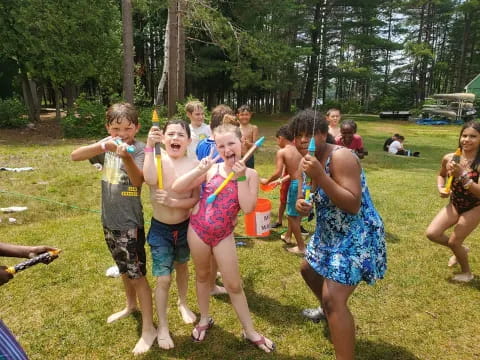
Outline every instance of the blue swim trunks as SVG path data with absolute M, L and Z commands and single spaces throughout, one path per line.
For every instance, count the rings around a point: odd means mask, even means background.
M 298 181 L 299 180 L 295 179 L 290 181 L 290 185 L 288 190 L 287 201 L 286 210 L 287 216 L 300 216 L 300 215 L 296 209 L 296 203 L 298 195 Z
M 165 224 L 152 218 L 151 222 L 151 226 L 148 234 L 147 241 L 151 248 L 152 260 L 152 274 L 155 276 L 166 276 L 172 274 L 174 267 L 174 262 L 181 263 L 186 263 L 189 259 L 190 252 L 187 241 L 187 232 L 189 221 L 188 219 L 181 223 L 177 224 Z

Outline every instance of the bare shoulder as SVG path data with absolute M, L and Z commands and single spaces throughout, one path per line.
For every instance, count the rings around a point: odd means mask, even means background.
M 331 167 L 339 169 L 352 169 L 356 168 L 361 169 L 360 163 L 358 157 L 353 154 L 352 151 L 346 148 L 341 148 L 333 152 L 332 155 Z
M 251 168 L 247 168 L 245 173 L 247 177 L 251 177 L 258 178 L 258 174 L 256 170 Z

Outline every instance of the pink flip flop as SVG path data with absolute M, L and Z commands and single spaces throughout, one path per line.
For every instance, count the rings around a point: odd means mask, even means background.
M 210 319 L 209 317 L 208 322 L 206 325 L 198 325 L 194 327 L 194 330 L 196 330 L 198 335 L 196 338 L 194 335 L 192 330 L 192 332 L 191 336 L 194 342 L 201 342 L 205 339 L 206 335 L 206 332 L 214 325 L 214 321 L 211 317 Z M 203 338 L 201 337 L 202 333 L 204 333 Z
M 255 346 L 259 349 L 265 352 L 265 350 L 260 347 L 263 345 L 272 352 L 275 350 L 275 345 L 273 342 L 271 347 L 270 347 L 266 345 L 265 337 L 264 336 L 260 336 L 260 339 L 259 339 L 255 341 L 248 338 L 244 333 L 243 335 L 245 339 L 246 340 Z

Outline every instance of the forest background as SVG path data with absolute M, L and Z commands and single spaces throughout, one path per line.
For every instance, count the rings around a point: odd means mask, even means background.
M 325 108 L 336 106 L 349 113 L 373 113 L 383 110 L 409 110 L 420 107 L 426 97 L 434 93 L 461 92 L 466 84 L 480 72 L 480 1 L 436 0 L 404 1 L 382 0 L 267 0 L 263 1 L 243 0 L 182 0 L 181 14 L 185 40 L 185 89 L 182 95 L 190 95 L 204 101 L 208 108 L 226 102 L 234 107 L 247 102 L 257 111 L 269 113 L 288 112 L 312 106 L 315 100 Z M 56 106 L 58 118 L 61 108 L 70 111 L 79 104 L 89 111 L 97 106 L 101 108 L 101 123 L 105 106 L 125 98 L 141 108 L 166 105 L 166 89 L 160 86 L 165 63 L 165 48 L 168 1 L 136 0 L 77 1 L 59 0 L 20 0 L 0 2 L 0 102 L 1 126 L 11 126 L 22 120 L 8 120 L 11 112 L 20 111 L 26 104 L 31 122 L 39 119 L 40 107 Z M 127 79 L 121 65 L 132 70 L 131 79 Z M 130 89 L 125 90 L 125 82 L 131 83 Z M 133 43 L 126 41 L 130 33 Z

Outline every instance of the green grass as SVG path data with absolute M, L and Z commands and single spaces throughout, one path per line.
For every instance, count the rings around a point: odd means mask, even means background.
M 101 233 L 98 209 L 100 204 L 99 174 L 88 162 L 76 163 L 69 160 L 70 153 L 81 141 L 55 141 L 48 145 L 25 145 L 20 142 L 10 143 L 0 135 L 0 166 L 16 167 L 34 166 L 33 172 L 0 172 L 0 207 L 27 206 L 27 211 L 15 214 L 0 214 L 1 241 L 20 244 L 48 244 L 64 249 L 58 260 L 47 266 L 39 265 L 16 275 L 15 279 L 1 288 L 0 316 L 16 335 L 32 359 L 128 359 L 140 333 L 139 316 L 133 316 L 108 326 L 105 318 L 125 305 L 121 280 L 104 277 L 105 270 L 113 264 Z M 404 121 L 380 121 L 377 117 L 354 116 L 369 153 L 362 162 L 374 201 L 387 226 L 388 268 L 386 277 L 374 286 L 360 285 L 351 298 L 350 306 L 357 323 L 357 359 L 472 359 L 480 357 L 480 344 L 478 303 L 480 286 L 478 278 L 465 286 L 449 282 L 452 271 L 446 265 L 449 255 L 447 250 L 426 240 L 424 232 L 431 219 L 446 202 L 437 196 L 435 178 L 443 155 L 456 149 L 459 126 L 418 126 Z M 277 343 L 277 359 L 333 359 L 333 350 L 325 323 L 315 324 L 303 320 L 300 313 L 303 308 L 316 305 L 315 298 L 307 288 L 298 272 L 300 259 L 286 252 L 277 232 L 272 231 L 271 237 L 261 239 L 242 239 L 247 245 L 237 249 L 247 297 L 256 328 Z M 155 345 L 143 359 L 270 359 L 241 339 L 241 327 L 226 297 L 211 299 L 211 312 L 216 322 L 204 343 L 194 345 L 190 339 L 191 326 L 182 323 L 176 308 L 176 288 L 172 285 L 169 316 L 175 347 L 172 351 L 162 351 Z M 258 114 L 253 119 L 268 140 L 255 156 L 259 175 L 266 176 L 272 172 L 276 147 L 274 133 L 287 117 L 275 118 Z M 381 151 L 385 138 L 397 131 L 406 137 L 406 146 L 422 153 L 420 158 L 394 157 Z M 473 271 L 477 273 L 480 266 L 474 241 L 479 235 L 477 230 L 466 240 L 472 250 L 470 260 Z M 259 195 L 272 201 L 272 222 L 276 221 L 278 191 Z M 192 267 L 188 302 L 197 313 Z M 152 215 L 147 190 L 144 186 L 143 199 L 146 220 Z M 0 257 L 0 264 L 11 265 L 20 260 Z M 236 234 L 243 236 L 243 219 L 239 218 Z M 17 224 L 8 224 L 9 215 L 17 218 Z M 149 283 L 154 287 L 154 278 L 148 274 Z

